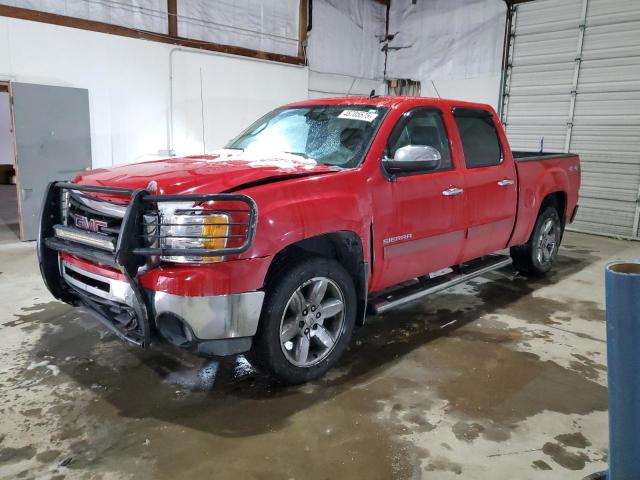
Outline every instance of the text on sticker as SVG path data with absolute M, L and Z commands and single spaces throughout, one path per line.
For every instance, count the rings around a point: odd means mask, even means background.
M 372 122 L 378 116 L 378 112 L 370 112 L 358 110 L 343 110 L 338 116 L 338 118 L 345 119 L 359 120 L 361 121 Z

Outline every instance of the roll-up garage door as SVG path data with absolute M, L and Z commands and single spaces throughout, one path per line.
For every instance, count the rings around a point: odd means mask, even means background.
M 582 161 L 582 184 L 579 213 L 572 229 L 615 236 L 640 238 L 640 0 L 538 0 L 516 6 L 511 31 L 512 35 L 502 108 L 502 117 L 512 148 L 521 150 L 570 151 L 580 154 Z

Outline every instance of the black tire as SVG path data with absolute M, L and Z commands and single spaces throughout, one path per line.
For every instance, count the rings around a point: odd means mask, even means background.
M 537 219 L 529 241 L 525 244 L 513 247 L 511 247 L 510 252 L 513 262 L 514 267 L 521 273 L 527 276 L 536 277 L 544 276 L 552 267 L 557 256 L 562 237 L 563 231 L 561 220 L 557 210 L 555 206 L 551 205 L 543 208 Z M 554 239 L 552 249 L 550 246 L 552 234 Z M 551 231 L 547 232 L 549 225 L 551 225 Z
M 302 258 L 292 262 L 271 279 L 266 287 L 266 294 L 257 333 L 254 339 L 252 358 L 260 367 L 281 383 L 286 384 L 300 384 L 320 377 L 336 363 L 348 346 L 355 322 L 357 307 L 357 296 L 352 278 L 342 266 L 335 260 L 323 258 Z M 326 292 L 332 289 L 333 300 L 340 299 L 343 303 L 343 314 L 338 325 L 337 316 L 322 318 L 322 322 L 336 321 L 333 325 L 335 332 L 330 336 L 334 341 L 330 348 L 320 341 L 319 337 L 310 336 L 321 332 L 316 328 L 322 328 L 325 334 L 331 327 L 307 324 L 301 328 L 296 337 L 289 341 L 284 341 L 285 336 L 281 336 L 281 328 L 285 330 L 285 313 L 297 320 L 287 324 L 291 325 L 302 318 L 315 323 L 314 317 L 324 308 L 317 308 L 317 313 L 311 313 L 311 305 L 306 302 L 307 298 L 304 294 L 306 288 L 313 288 L 315 282 L 321 282 L 323 277 L 329 280 Z M 310 343 L 307 347 L 309 363 L 317 362 L 307 366 L 296 365 L 293 358 L 298 351 L 298 344 L 304 341 L 302 337 L 306 337 Z M 307 314 L 302 317 L 295 316 L 291 305 L 297 304 L 293 297 L 302 292 Z M 327 348 L 317 360 L 313 358 L 312 348 Z

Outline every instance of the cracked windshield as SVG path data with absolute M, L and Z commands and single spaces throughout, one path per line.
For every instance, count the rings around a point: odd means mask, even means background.
M 275 110 L 260 119 L 226 145 L 226 149 L 234 149 L 249 152 L 281 152 L 299 156 L 323 165 L 351 168 L 359 165 L 387 109 L 365 105 L 326 105 L 322 106 L 288 108 Z

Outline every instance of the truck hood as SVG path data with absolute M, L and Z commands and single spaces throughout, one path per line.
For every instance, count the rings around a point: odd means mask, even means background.
M 244 152 L 236 150 L 222 150 L 206 155 L 175 158 L 123 165 L 110 168 L 95 169 L 78 175 L 73 182 L 88 185 L 118 187 L 132 189 L 146 188 L 152 180 L 156 182 L 158 194 L 222 193 L 237 190 L 258 184 L 317 174 L 323 174 L 341 170 L 339 167 L 331 167 L 318 164 L 314 161 L 297 155 L 282 153 L 273 154 Z

